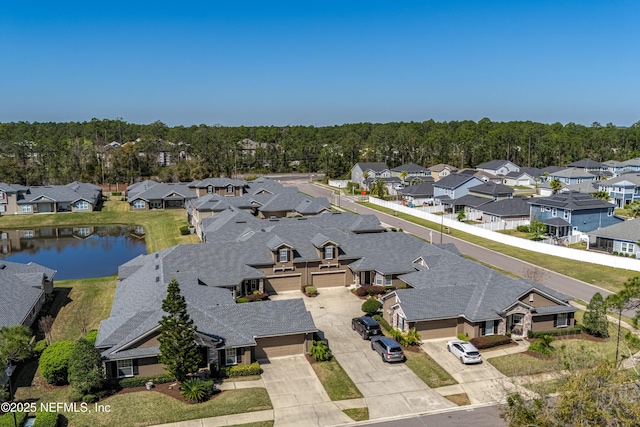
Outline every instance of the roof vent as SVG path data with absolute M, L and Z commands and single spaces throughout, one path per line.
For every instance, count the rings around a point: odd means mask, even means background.
M 155 258 L 158 258 L 159 256 L 159 255 L 157 252 L 155 255 Z
M 0 264 L 0 270 L 4 270 L 6 267 L 6 265 L 4 264 Z
M 157 270 L 159 270 L 159 266 L 157 263 L 155 266 L 156 271 Z
M 158 276 L 156 276 L 156 282 L 159 282 L 160 281 L 160 277 Z

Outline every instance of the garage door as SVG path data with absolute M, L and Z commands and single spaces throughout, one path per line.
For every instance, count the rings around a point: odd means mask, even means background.
M 265 289 L 269 293 L 276 293 L 285 291 L 300 290 L 301 288 L 301 275 L 289 275 L 291 276 L 270 277 L 267 279 Z
M 320 273 L 312 274 L 312 285 L 318 288 L 345 286 L 345 280 L 346 274 L 343 270 L 342 272 Z
M 297 335 L 293 335 L 277 337 L 261 338 L 256 338 L 257 345 L 255 351 L 255 355 L 256 359 L 267 359 L 275 357 L 304 354 L 304 348 L 305 334 L 299 334 Z
M 443 320 L 425 321 L 416 323 L 416 329 L 420 334 L 422 339 L 427 339 L 442 338 L 455 337 L 457 332 L 457 319 L 445 319 Z

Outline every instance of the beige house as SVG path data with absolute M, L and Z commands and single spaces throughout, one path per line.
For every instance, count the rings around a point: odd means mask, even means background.
M 103 198 L 101 187 L 87 183 L 74 182 L 66 185 L 36 186 L 25 187 L 21 185 L 0 183 L 0 215 L 17 215 L 43 213 L 90 212 L 100 209 L 102 204 Z

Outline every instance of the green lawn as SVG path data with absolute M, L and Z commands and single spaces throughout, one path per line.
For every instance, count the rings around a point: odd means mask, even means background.
M 513 354 L 486 359 L 487 362 L 491 364 L 497 369 L 505 375 L 510 377 L 531 375 L 558 371 L 561 369 L 557 359 L 542 360 L 528 355 L 527 354 L 517 353 L 518 354 Z
M 640 273 L 635 271 L 619 269 L 582 262 L 567 259 L 529 251 L 516 247 L 506 245 L 452 229 L 450 231 L 451 236 L 476 244 L 485 248 L 511 256 L 530 263 L 603 288 L 616 292 L 623 288 L 623 283 L 630 278 L 640 275 Z M 434 230 L 440 231 L 440 224 L 398 212 L 397 217 Z M 393 210 L 367 203 L 360 203 L 365 206 L 392 215 Z
M 311 365 L 317 376 L 332 401 L 362 398 L 363 396 L 351 379 L 346 373 L 337 360 L 334 357 L 331 361 L 312 363 Z
M 457 384 L 457 381 L 425 352 L 421 350 L 420 352 L 405 351 L 404 353 L 406 357 L 406 365 L 424 382 L 431 388 L 435 388 L 450 385 Z
M 355 421 L 364 421 L 369 419 L 369 412 L 368 408 L 364 407 L 365 408 L 356 408 L 344 409 L 343 412 Z
M 456 394 L 444 396 L 446 399 L 459 406 L 461 406 L 470 405 L 471 403 L 467 394 L 465 393 L 459 393 L 461 394 Z
M 180 235 L 179 227 L 187 224 L 185 209 L 142 211 L 130 211 L 128 203 L 123 201 L 114 201 L 108 200 L 101 211 L 85 213 L 72 213 L 41 215 L 17 215 L 0 217 L 0 226 L 7 228 L 42 227 L 52 226 L 56 227 L 63 226 L 84 225 L 88 226 L 120 224 L 129 225 L 142 225 L 145 229 L 145 238 L 148 254 L 182 243 L 197 243 L 200 239 L 195 235 Z

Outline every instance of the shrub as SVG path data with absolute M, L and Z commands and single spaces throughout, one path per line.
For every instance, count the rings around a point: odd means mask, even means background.
M 94 394 L 88 394 L 82 397 L 82 402 L 87 403 L 93 403 L 98 401 L 98 397 Z
M 180 394 L 187 400 L 192 403 L 200 403 L 206 400 L 210 396 L 211 392 L 211 386 L 206 382 L 202 380 L 195 378 L 191 378 L 193 379 L 188 379 L 183 382 L 180 387 Z
M 613 251 L 612 254 L 614 255 L 618 255 L 618 251 Z
M 525 233 L 529 233 L 530 231 L 530 230 L 529 226 L 525 225 L 520 225 L 516 227 L 517 231 Z
M 122 192 L 120 191 L 112 191 L 111 194 L 113 196 L 122 196 Z
M 406 347 L 419 345 L 419 343 L 421 338 L 419 334 L 415 328 L 411 328 L 407 333 L 400 331 L 400 333 L 397 338 L 398 341 L 401 345 Z
M 323 340 L 317 340 L 319 341 L 314 341 L 309 351 L 309 355 L 316 361 L 327 361 L 331 360 L 333 356 L 331 351 L 328 347 L 326 342 Z
M 378 312 L 382 307 L 382 303 L 376 299 L 369 299 L 362 304 L 361 310 L 366 313 L 370 314 L 374 314 Z
M 40 356 L 47 346 L 46 340 L 42 338 L 42 340 L 37 341 L 33 349 L 33 355 L 37 357 Z
M 133 377 L 120 379 L 118 382 L 119 387 L 124 388 L 130 388 L 144 386 L 147 382 L 151 381 L 155 384 L 162 384 L 176 381 L 175 377 L 169 374 L 163 374 L 155 376 L 147 377 Z
M 467 335 L 463 333 L 460 333 L 456 335 L 459 340 L 467 341 L 471 340 L 470 339 Z
M 246 296 L 242 298 L 244 298 L 251 302 L 261 301 L 269 298 L 267 293 L 260 293 L 259 291 L 255 291 L 258 293 L 254 293 Z
M 356 296 L 363 297 L 369 295 L 375 295 L 384 294 L 385 292 L 385 287 L 383 286 L 371 285 L 363 285 L 358 288 L 356 292 Z
M 181 235 L 186 235 L 190 234 L 189 226 L 187 225 L 180 227 L 180 231 Z
M 529 350 L 543 355 L 545 356 L 549 356 L 553 353 L 554 349 L 550 344 L 555 339 L 549 335 L 543 335 L 537 341 L 533 343 L 529 346 Z
M 504 335 L 489 335 L 473 338 L 470 341 L 476 348 L 481 349 L 485 349 L 507 344 L 511 343 L 513 341 Z
M 69 399 L 73 402 L 80 402 L 83 400 L 84 396 L 82 392 L 75 390 L 77 391 L 74 391 L 70 394 Z
M 634 252 L 633 255 L 632 253 L 630 257 L 634 259 L 636 259 L 636 255 Z
M 245 297 L 240 297 L 236 299 L 236 303 L 246 303 L 250 302 L 249 298 Z
M 527 333 L 528 338 L 539 338 L 546 335 L 551 336 L 557 336 L 570 335 L 581 334 L 583 331 L 583 327 L 576 324 L 576 327 L 572 328 L 564 328 L 546 331 L 534 332 L 530 330 Z
M 625 257 L 629 257 L 631 255 L 629 253 L 625 253 L 624 255 Z
M 12 413 L 8 413 L 0 417 L 0 427 L 14 427 L 14 419 Z M 28 412 L 16 412 L 16 420 L 18 426 L 22 426 L 27 417 Z
M 93 345 L 95 345 L 96 339 L 97 339 L 98 331 L 96 330 L 92 330 L 88 332 L 85 337 L 86 340 Z
M 305 289 L 305 294 L 308 295 L 317 295 L 318 293 L 317 288 L 314 286 L 306 286 Z
M 59 418 L 59 414 L 56 412 L 37 412 L 33 427 L 57 427 Z
M 103 370 L 100 352 L 90 343 L 85 339 L 80 339 L 77 342 L 70 356 L 68 364 L 68 383 L 81 393 L 88 393 L 100 389 L 103 383 Z
M 262 371 L 258 362 L 255 362 L 249 365 L 237 365 L 228 367 L 224 367 L 219 370 L 218 373 L 219 376 L 224 378 L 231 377 L 239 377 L 244 376 L 261 375 Z
M 390 331 L 394 329 L 391 326 L 382 316 L 378 315 L 374 315 L 373 317 L 386 331 Z
M 62 385 L 67 383 L 68 367 L 70 357 L 75 347 L 75 343 L 69 340 L 54 342 L 44 350 L 39 360 L 39 368 L 42 375 L 49 384 Z

